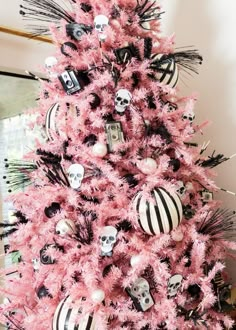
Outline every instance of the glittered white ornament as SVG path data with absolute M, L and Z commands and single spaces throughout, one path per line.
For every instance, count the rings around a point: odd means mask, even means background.
M 153 174 L 155 171 L 157 167 L 157 164 L 155 160 L 151 158 L 146 158 L 142 160 L 141 160 L 138 166 L 142 173 L 147 174 Z
M 184 236 L 182 231 L 178 228 L 176 229 L 171 232 L 171 236 L 174 241 L 178 242 L 182 241 Z
M 141 262 L 141 258 L 140 255 L 133 255 L 130 260 L 130 263 L 132 267 L 134 267 L 140 263 Z
M 93 146 L 92 151 L 93 155 L 98 157 L 102 157 L 101 158 L 105 156 L 107 153 L 107 146 L 105 144 L 98 142 Z
M 99 289 L 98 289 L 94 291 L 91 296 L 92 301 L 96 303 L 101 303 L 105 298 L 105 294 L 103 290 Z

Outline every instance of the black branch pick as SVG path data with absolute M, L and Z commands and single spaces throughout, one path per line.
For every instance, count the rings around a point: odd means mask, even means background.
M 208 159 L 202 161 L 200 160 L 196 161 L 196 164 L 200 165 L 198 166 L 213 168 L 230 159 L 232 157 L 226 157 L 222 154 L 219 154 L 215 155 L 215 149 L 210 157 L 209 155 L 208 158 Z
M 218 240 L 231 239 L 235 236 L 236 230 L 236 215 L 235 211 L 233 211 L 225 209 L 218 209 L 213 213 L 208 214 L 205 218 L 199 225 L 197 229 L 198 232 L 204 235 L 210 235 L 212 240 Z
M 43 35 L 49 34 L 49 24 L 54 23 L 58 28 L 60 25 L 60 20 L 64 20 L 69 23 L 75 22 L 74 18 L 70 14 L 66 9 L 59 5 L 57 1 L 51 0 L 22 0 L 22 4 L 20 6 L 20 13 L 24 19 L 32 21 L 36 21 L 38 24 L 28 26 L 34 36 Z
M 152 0 L 153 1 L 147 0 L 137 0 L 137 4 L 135 10 L 134 8 L 135 13 L 139 16 L 140 20 L 139 19 L 139 23 L 144 29 L 143 23 L 148 22 L 155 20 L 159 20 L 160 19 L 163 12 L 160 12 L 160 7 L 156 5 L 156 2 Z

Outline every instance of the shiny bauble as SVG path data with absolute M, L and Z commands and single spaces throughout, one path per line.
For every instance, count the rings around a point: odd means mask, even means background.
M 101 303 L 105 298 L 105 294 L 103 290 L 99 289 L 95 290 L 94 290 L 91 296 L 92 301 L 95 303 Z
M 157 164 L 155 160 L 151 158 L 150 159 L 149 157 L 144 159 L 139 162 L 138 167 L 143 174 L 145 174 L 149 175 L 154 173 L 157 168 Z
M 140 264 L 140 263 L 142 259 L 140 255 L 133 255 L 130 260 L 131 267 L 135 267 L 136 265 Z
M 92 151 L 93 155 L 97 157 L 102 158 L 107 155 L 107 148 L 106 144 L 99 142 L 98 142 L 93 146 Z

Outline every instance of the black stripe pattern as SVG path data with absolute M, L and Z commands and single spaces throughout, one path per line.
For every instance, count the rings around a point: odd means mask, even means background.
M 147 200 L 142 196 L 142 192 L 139 192 L 136 196 L 134 200 L 134 209 L 136 210 L 138 223 L 141 229 L 146 233 L 150 235 L 159 235 L 162 233 L 168 233 L 179 225 L 182 219 L 182 205 L 179 196 L 174 192 L 169 192 L 163 188 L 155 188 L 151 193 L 152 200 Z
M 58 127 L 57 122 L 56 122 L 59 110 L 59 105 L 58 103 L 54 103 L 49 109 L 46 115 L 45 128 L 47 137 L 51 140 L 53 140 L 53 136 L 52 132 L 54 131 L 57 135 L 61 135 L 60 134 Z
M 93 330 L 96 328 L 95 325 L 95 321 L 93 315 L 88 314 L 83 317 L 79 323 L 80 324 L 75 323 L 76 317 L 80 314 L 82 313 L 81 308 L 72 303 L 70 296 L 68 296 L 62 300 L 57 307 L 57 308 L 54 315 L 53 320 L 52 330 Z
M 151 76 L 155 79 L 173 88 L 175 87 L 178 81 L 179 74 L 178 73 L 178 68 L 175 62 L 175 59 L 164 54 L 153 54 L 151 57 L 151 63 L 150 67 L 155 73 Z

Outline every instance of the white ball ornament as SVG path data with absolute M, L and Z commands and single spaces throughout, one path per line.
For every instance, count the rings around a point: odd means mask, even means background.
M 92 293 L 91 298 L 94 303 L 101 303 L 105 298 L 105 294 L 103 290 L 99 289 L 96 290 Z
M 102 142 L 98 142 L 93 146 L 92 151 L 92 152 L 94 156 L 102 158 L 103 157 L 107 155 L 107 148 L 106 144 L 100 143 Z
M 133 255 L 130 260 L 131 267 L 135 267 L 137 265 L 141 262 L 141 256 L 139 255 Z
M 142 160 L 141 160 L 138 166 L 142 173 L 147 174 L 153 174 L 157 168 L 157 164 L 155 160 L 151 158 L 146 158 Z

